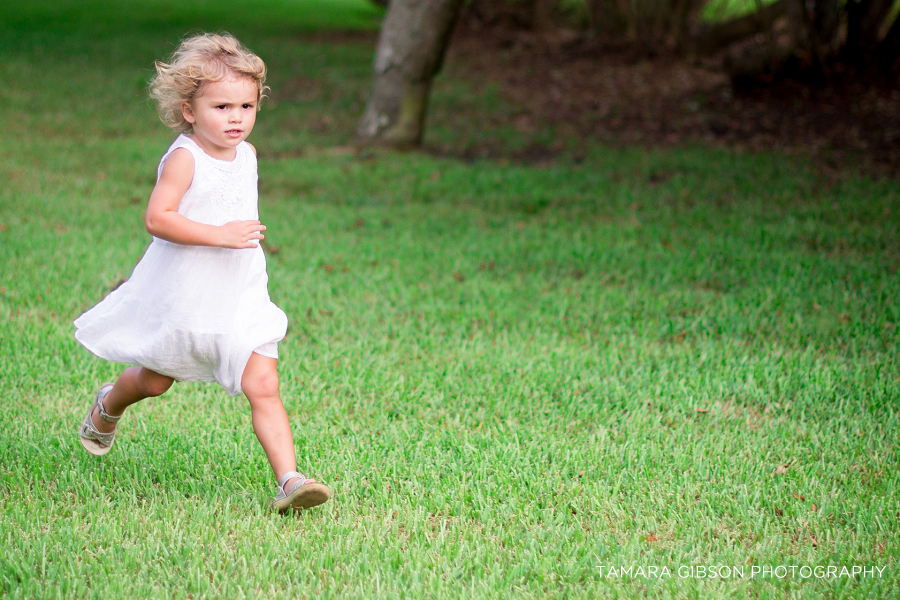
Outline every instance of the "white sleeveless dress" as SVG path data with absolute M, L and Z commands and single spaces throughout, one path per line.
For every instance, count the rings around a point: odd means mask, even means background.
M 142 366 L 180 381 L 216 381 L 232 396 L 240 394 L 242 374 L 252 351 L 277 359 L 277 344 L 286 334 L 287 319 L 283 311 L 271 302 L 268 294 L 265 256 L 261 247 L 250 249 L 234 249 L 176 244 L 154 237 L 129 279 L 75 321 L 75 338 L 92 353 L 106 360 Z M 199 223 L 219 225 L 236 220 L 258 219 L 256 156 L 245 141 L 239 145 L 233 162 L 213 159 L 186 135 L 180 135 L 159 162 L 158 176 L 167 157 L 177 148 L 185 148 L 193 155 L 195 167 L 192 183 L 180 202 L 177 212 Z

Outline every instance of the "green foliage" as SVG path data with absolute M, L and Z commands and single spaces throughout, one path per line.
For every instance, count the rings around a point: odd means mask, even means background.
M 342 149 L 363 107 L 378 15 L 366 2 L 81 3 L 44 0 L 1 9 L 0 116 L 9 140 L 0 160 L 0 409 L 0 595 L 7 597 L 699 597 L 889 597 L 898 595 L 898 394 L 900 190 L 896 183 L 843 176 L 825 181 L 803 160 L 693 148 L 659 150 L 588 145 L 579 161 L 565 155 L 537 166 L 412 154 L 353 154 Z M 290 332 L 280 347 L 282 391 L 293 425 L 301 470 L 332 485 L 334 501 L 300 516 L 277 517 L 265 507 L 275 489 L 244 404 L 210 385 L 185 384 L 128 412 L 114 451 L 99 461 L 81 450 L 75 433 L 95 388 L 121 369 L 89 356 L 72 338 L 71 320 L 127 275 L 147 243 L 140 219 L 158 159 L 172 136 L 158 123 L 144 91 L 153 59 L 164 57 L 187 29 L 228 29 L 268 60 L 273 91 L 252 138 L 261 155 L 261 215 L 268 226 L 270 293 L 290 317 Z M 491 110 L 496 92 L 466 81 L 444 80 L 436 88 L 435 106 L 453 125 L 433 128 L 428 144 L 460 150 L 488 139 L 513 150 L 553 137 L 552 130 L 530 140 L 499 123 L 490 132 L 467 129 L 467 114 Z M 861 565 L 887 567 L 881 578 L 678 578 L 677 567 L 693 565 Z M 668 566 L 670 578 L 603 577 L 597 566 Z M 321 31 L 334 25 L 357 30 L 334 35 Z
M 709 0 L 703 5 L 702 16 L 705 21 L 723 21 L 751 13 L 760 9 L 762 7 L 773 3 L 777 0 Z

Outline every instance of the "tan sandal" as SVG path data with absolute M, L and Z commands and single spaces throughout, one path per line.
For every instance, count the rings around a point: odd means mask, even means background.
M 320 505 L 329 499 L 331 491 L 326 485 L 316 482 L 295 471 L 290 471 L 278 479 L 278 491 L 276 497 L 271 504 L 272 508 L 281 512 L 293 509 L 297 510 Z M 291 485 L 289 489 L 285 489 L 285 485 L 291 478 L 299 478 L 299 481 Z
M 79 431 L 79 440 L 82 446 L 90 453 L 97 456 L 101 456 L 108 453 L 114 441 L 116 431 L 105 433 L 97 430 L 92 420 L 92 415 L 95 407 L 97 408 L 99 417 L 104 421 L 111 423 L 116 423 L 121 419 L 121 415 L 117 417 L 110 416 L 103 407 L 102 401 L 113 387 L 110 382 L 102 385 L 96 394 L 94 402 L 90 406 Z

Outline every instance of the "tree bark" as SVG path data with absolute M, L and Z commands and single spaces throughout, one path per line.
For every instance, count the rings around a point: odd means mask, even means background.
M 586 0 L 586 4 L 591 28 L 594 32 L 611 37 L 624 37 L 628 28 L 626 16 L 631 14 L 629 4 L 620 0 Z M 623 10 L 628 11 L 623 14 Z
M 531 0 L 531 18 L 532 28 L 539 31 L 552 29 L 556 8 L 559 3 L 558 0 Z
M 401 148 L 421 145 L 428 100 L 432 79 L 440 70 L 453 26 L 464 0 L 391 0 L 382 24 L 373 67 L 374 75 L 371 93 L 363 116 L 357 130 L 357 140 L 363 145 L 383 145 Z
M 850 0 L 846 5 L 847 22 L 846 29 L 846 39 L 844 45 L 844 57 L 852 64 L 859 66 L 863 65 L 867 61 L 879 42 L 878 38 L 882 24 L 889 13 L 894 0 Z
M 900 16 L 897 16 L 883 39 L 878 46 L 876 51 L 877 61 L 880 68 L 888 75 L 900 73 Z
M 752 13 L 729 21 L 712 26 L 698 34 L 693 43 L 696 51 L 700 54 L 711 54 L 733 43 L 769 30 L 774 22 L 787 14 L 790 0 L 779 0 L 772 4 L 764 6 Z

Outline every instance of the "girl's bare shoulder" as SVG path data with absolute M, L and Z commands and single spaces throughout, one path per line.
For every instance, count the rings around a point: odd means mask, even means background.
M 165 159 L 160 176 L 161 179 L 182 179 L 187 178 L 188 182 L 193 177 L 194 167 L 194 156 L 187 148 L 179 147 L 172 151 Z

